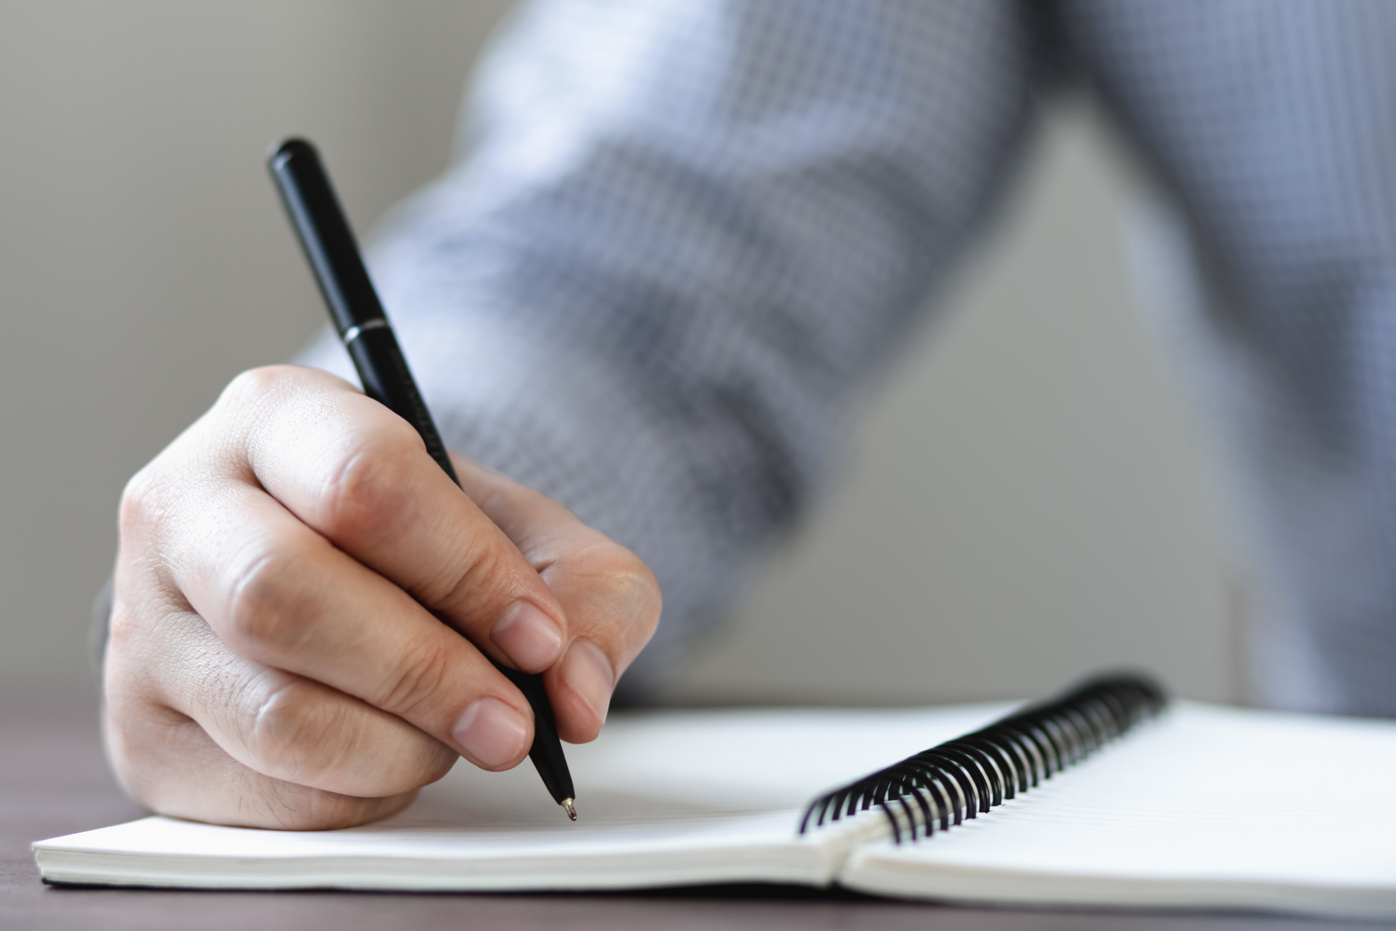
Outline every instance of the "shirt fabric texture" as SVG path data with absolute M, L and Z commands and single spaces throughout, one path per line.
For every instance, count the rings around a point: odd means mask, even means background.
M 829 484 L 858 394 L 914 324 L 1005 188 L 1048 97 L 1067 85 L 1089 93 L 1177 210 L 1173 276 L 1185 301 L 1190 366 L 1244 488 L 1266 600 L 1250 658 L 1263 703 L 1311 710 L 1396 715 L 1396 181 L 1396 4 L 1355 0 L 1080 0 L 1064 2 L 989 0 L 540 0 L 517 14 L 479 73 L 453 169 L 397 211 L 372 250 L 371 270 L 447 444 L 558 499 L 651 564 L 665 593 L 665 622 L 625 683 L 643 693 L 686 640 L 723 612 L 802 507 Z M 352 377 L 344 352 L 328 333 L 301 360 Z

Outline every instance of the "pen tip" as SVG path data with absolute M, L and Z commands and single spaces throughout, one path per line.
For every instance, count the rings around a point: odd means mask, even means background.
M 577 814 L 574 803 L 574 799 L 569 797 L 561 801 L 561 805 L 566 812 L 570 820 L 574 822 L 577 820 Z

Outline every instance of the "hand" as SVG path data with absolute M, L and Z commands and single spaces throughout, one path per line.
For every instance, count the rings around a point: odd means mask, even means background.
M 407 423 L 342 380 L 312 369 L 273 366 L 240 375 L 207 413 L 131 480 L 123 496 L 105 677 L 104 730 L 110 764 L 128 793 L 159 813 L 221 823 L 293 829 L 342 827 L 384 817 L 409 805 L 420 787 L 442 777 L 460 756 L 489 771 L 508 769 L 525 759 L 533 734 L 531 709 L 522 695 L 485 657 L 543 676 L 562 739 L 585 743 L 601 730 L 616 680 L 654 632 L 661 606 L 657 584 L 644 563 L 547 498 L 463 459 L 454 459 L 465 493 L 451 482 Z

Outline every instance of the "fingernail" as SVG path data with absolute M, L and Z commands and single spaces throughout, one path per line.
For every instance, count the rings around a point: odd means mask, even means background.
M 568 649 L 560 670 L 562 680 L 580 695 L 603 724 L 606 718 L 614 685 L 613 667 L 603 652 L 594 644 L 587 640 L 580 639 L 573 642 Z
M 452 731 L 453 738 L 473 761 L 485 767 L 501 767 L 521 757 L 528 748 L 529 724 L 522 714 L 499 699 L 486 697 L 471 703 L 461 715 Z
M 554 622 L 537 607 L 526 601 L 516 601 L 503 611 L 491 630 L 490 637 L 517 667 L 526 671 L 536 671 L 548 668 L 557 658 L 563 645 L 562 632 Z

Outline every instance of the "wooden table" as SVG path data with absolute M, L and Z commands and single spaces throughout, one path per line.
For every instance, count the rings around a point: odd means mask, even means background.
M 315 892 L 245 893 L 129 890 L 46 886 L 40 881 L 29 847 L 30 841 L 129 820 L 143 813 L 114 786 L 102 760 L 91 694 L 42 695 L 0 691 L 0 929 L 166 929 L 223 928 L 248 931 L 317 927 L 343 929 L 500 928 L 566 931 L 573 929 L 761 929 L 944 929 L 948 931 L 1015 931 L 1023 929 L 1272 929 L 1339 927 L 1337 923 L 1243 915 L 1168 915 L 1112 912 L 1001 910 L 897 903 L 844 894 L 766 888 L 712 889 L 639 894 L 542 895 L 414 894 Z

